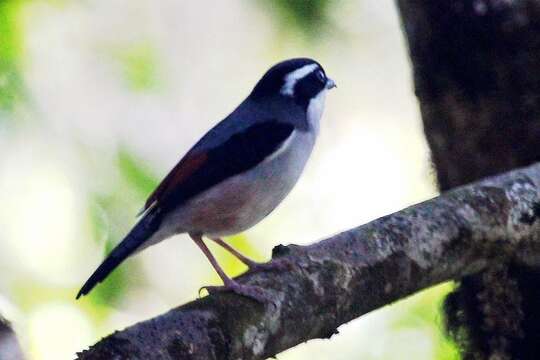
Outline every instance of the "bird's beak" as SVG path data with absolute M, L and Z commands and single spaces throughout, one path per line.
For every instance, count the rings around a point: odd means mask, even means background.
M 336 88 L 337 86 L 333 80 L 329 78 L 327 78 L 326 84 L 325 88 L 329 90 L 333 88 Z

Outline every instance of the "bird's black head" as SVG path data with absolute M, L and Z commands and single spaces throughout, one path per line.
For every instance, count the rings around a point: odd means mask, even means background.
M 322 66 L 317 62 L 308 58 L 294 58 L 278 63 L 269 69 L 256 85 L 251 94 L 251 98 L 260 98 L 278 96 L 294 99 L 293 100 L 298 104 L 306 108 L 311 100 L 318 95 L 321 91 L 335 87 L 334 81 L 328 78 Z

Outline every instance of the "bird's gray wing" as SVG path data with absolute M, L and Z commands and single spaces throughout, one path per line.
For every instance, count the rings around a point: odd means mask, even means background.
M 233 134 L 219 145 L 204 149 L 196 145 L 192 148 L 168 174 L 148 199 L 145 205 L 145 210 L 153 206 L 159 207 L 162 211 L 166 211 L 180 205 L 189 199 L 226 179 L 251 169 L 278 150 L 285 140 L 290 137 L 295 127 L 291 124 L 280 122 L 275 119 L 261 120 Z

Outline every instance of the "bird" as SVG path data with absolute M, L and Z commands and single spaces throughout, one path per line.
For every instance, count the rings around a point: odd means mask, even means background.
M 77 300 L 89 292 L 127 258 L 154 244 L 178 234 L 188 234 L 207 258 L 223 282 L 223 286 L 206 286 L 207 292 L 229 291 L 264 302 L 260 289 L 252 285 L 242 284 L 229 277 L 220 266 L 204 242 L 203 237 L 218 244 L 251 269 L 255 269 L 263 265 L 243 255 L 224 241 L 223 237 L 240 233 L 260 222 L 280 204 L 298 181 L 311 154 L 318 135 L 327 92 L 336 86 L 335 82 L 327 76 L 322 66 L 315 60 L 308 58 L 293 58 L 275 64 L 260 79 L 249 94 L 234 111 L 212 128 L 187 152 L 150 195 L 145 203 L 135 226 L 111 252 L 86 281 L 76 296 Z

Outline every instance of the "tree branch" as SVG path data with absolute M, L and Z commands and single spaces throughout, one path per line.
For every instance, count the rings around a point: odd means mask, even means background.
M 265 288 L 273 296 L 275 304 L 263 305 L 234 294 L 216 294 L 186 304 L 155 318 L 139 323 L 105 338 L 88 350 L 78 354 L 81 359 L 264 359 L 313 338 L 328 338 L 337 332 L 337 327 L 368 312 L 425 288 L 447 280 L 460 278 L 507 259 L 530 265 L 540 265 L 540 182 L 540 163 L 535 165 L 463 187 L 309 246 L 277 246 L 272 258 L 289 261 L 291 268 L 285 271 L 246 273 L 238 278 L 240 282 Z

